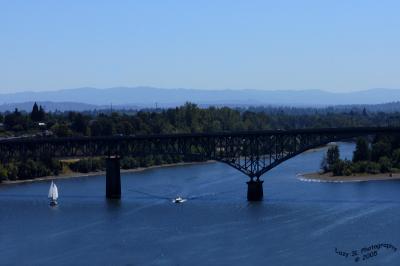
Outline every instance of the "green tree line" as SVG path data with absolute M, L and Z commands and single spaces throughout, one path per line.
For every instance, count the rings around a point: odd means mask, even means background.
M 354 151 L 352 160 L 344 160 L 340 159 L 340 152 L 338 146 L 333 146 L 329 148 L 321 163 L 321 169 L 325 172 L 331 172 L 337 176 L 349 176 L 355 174 L 366 173 L 371 174 L 400 172 L 400 136 L 378 135 L 370 141 L 365 138 L 358 138 L 356 142 L 356 146 Z
M 10 112 L 0 113 L 0 137 L 28 135 L 27 136 L 53 137 L 134 135 L 176 133 L 239 131 L 274 129 L 312 128 L 331 127 L 366 126 L 387 126 L 387 121 L 395 117 L 400 117 L 397 113 L 369 112 L 365 109 L 340 109 L 325 108 L 321 109 L 305 108 L 259 107 L 242 108 L 214 107 L 201 108 L 195 104 L 189 103 L 179 107 L 166 109 L 131 110 L 74 112 L 45 112 L 43 107 L 35 103 L 31 112 L 24 112 L 17 110 Z M 357 171 L 374 171 L 384 165 L 382 169 L 399 167 L 400 153 L 398 145 L 394 145 L 383 137 L 366 146 L 357 143 L 358 151 L 353 162 L 344 161 L 330 162 L 327 169 L 336 173 L 349 173 L 350 167 L 352 172 Z M 0 180 L 7 179 L 11 180 L 33 178 L 48 175 L 56 175 L 66 167 L 72 171 L 81 172 L 95 171 L 104 169 L 104 160 L 86 158 L 74 163 L 68 164 L 43 158 L 35 160 L 28 160 L 24 162 L 12 162 L 6 165 L 0 165 Z M 126 169 L 131 168 L 186 161 L 193 161 L 193 158 L 185 158 L 181 156 L 152 156 L 144 158 L 122 158 L 121 167 Z

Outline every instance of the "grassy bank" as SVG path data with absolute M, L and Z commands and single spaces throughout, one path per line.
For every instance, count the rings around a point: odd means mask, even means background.
M 34 160 L 30 159 L 18 161 L 14 161 L 4 164 L 0 164 L 0 182 L 20 181 L 44 178 L 50 176 L 68 176 L 83 175 L 105 171 L 106 167 L 106 161 L 104 157 L 76 158 L 63 159 L 59 160 L 47 156 Z M 187 158 L 183 156 L 173 156 L 166 155 L 162 156 L 131 157 L 127 156 L 120 159 L 120 168 L 124 170 L 141 169 L 155 166 L 170 165 L 175 165 L 181 163 L 204 162 L 205 160 L 191 158 Z

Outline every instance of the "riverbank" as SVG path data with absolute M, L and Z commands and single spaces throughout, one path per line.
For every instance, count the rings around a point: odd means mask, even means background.
M 12 181 L 6 180 L 1 183 L 0 182 L 0 186 L 5 185 L 27 183 L 44 181 L 53 180 L 65 179 L 74 178 L 94 176 L 103 175 L 107 173 L 104 171 L 93 171 L 95 172 L 81 173 L 77 172 L 73 172 L 63 173 L 59 175 L 55 175 L 35 178 L 33 179 L 18 180 Z M 181 166 L 189 165 L 202 164 L 214 163 L 216 161 L 210 160 L 202 162 L 184 162 L 151 166 L 147 167 L 142 167 L 130 169 L 121 169 L 121 174 L 128 173 L 140 172 L 153 169 L 162 168 Z
M 356 174 L 349 176 L 333 176 L 331 172 L 322 174 L 320 173 L 307 173 L 298 175 L 299 179 L 303 181 L 324 182 L 360 182 L 373 181 L 394 180 L 400 180 L 400 173 L 396 173 L 368 174 L 367 173 L 363 174 Z

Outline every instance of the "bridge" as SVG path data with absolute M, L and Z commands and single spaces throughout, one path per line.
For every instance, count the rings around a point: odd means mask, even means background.
M 126 156 L 140 157 L 150 155 L 183 155 L 196 160 L 215 160 L 230 165 L 249 177 L 247 195 L 248 201 L 257 201 L 263 198 L 263 182 L 260 178 L 263 174 L 285 161 L 307 150 L 325 145 L 329 143 L 361 136 L 380 134 L 400 134 L 400 127 L 357 127 L 353 128 L 327 128 L 284 130 L 272 130 L 241 132 L 204 133 L 127 136 L 97 137 L 39 138 L 13 138 L 0 140 L 0 160 L 3 164 L 13 160 L 37 159 L 47 155 L 53 158 L 77 158 L 97 156 L 106 156 L 106 198 L 121 198 L 120 172 L 119 161 L 121 157 Z

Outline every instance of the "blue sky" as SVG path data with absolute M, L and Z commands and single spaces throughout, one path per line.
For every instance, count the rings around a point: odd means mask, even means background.
M 90 86 L 101 88 L 120 86 L 138 86 L 143 85 L 168 88 L 230 89 L 320 89 L 332 91 L 345 91 L 375 88 L 400 88 L 399 62 L 400 56 L 400 1 L 377 0 L 316 0 L 244 1 L 234 0 L 192 1 L 146 0 L 140 1 L 60 0 L 56 1 L 26 0 L 0 0 L 0 92 L 12 92 L 30 90 L 50 90 Z

